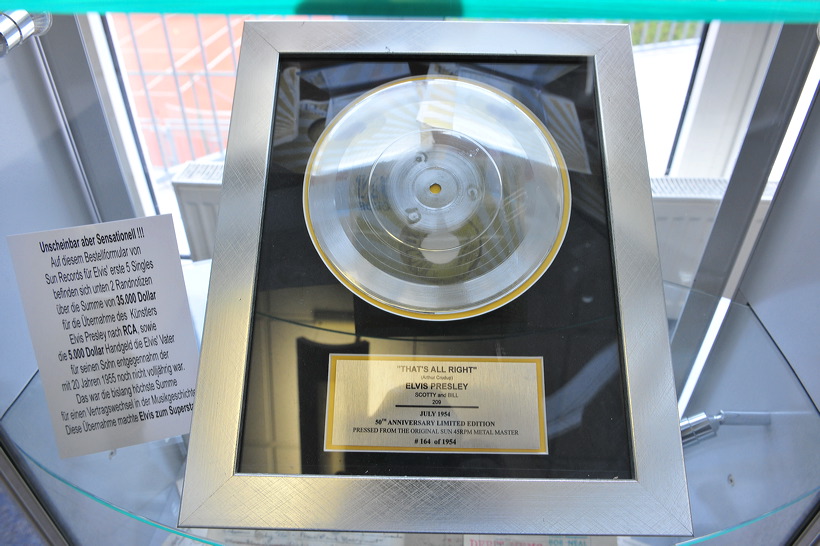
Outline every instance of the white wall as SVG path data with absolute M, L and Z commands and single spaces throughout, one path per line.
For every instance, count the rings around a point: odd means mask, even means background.
M 65 135 L 64 124 L 55 106 L 51 87 L 45 75 L 40 55 L 35 43 L 30 40 L 0 60 L 0 310 L 0 346 L 2 350 L 0 361 L 0 415 L 6 411 L 37 369 L 6 240 L 8 235 L 86 224 L 92 221 L 86 193 Z
M 818 215 L 820 208 L 820 160 L 817 155 L 820 148 L 820 93 L 815 93 L 814 101 L 793 154 L 785 173 L 739 289 L 800 380 L 816 406 L 820 408 L 820 344 L 817 337 L 820 330 L 820 230 Z

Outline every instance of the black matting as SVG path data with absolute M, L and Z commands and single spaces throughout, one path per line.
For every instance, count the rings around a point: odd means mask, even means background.
M 620 336 L 600 136 L 591 64 L 588 59 L 514 59 L 395 59 L 282 58 L 280 68 L 296 67 L 299 71 L 300 113 L 304 113 L 298 139 L 272 148 L 259 261 L 245 412 L 238 472 L 334 475 L 598 479 L 628 479 L 633 477 Z M 578 145 L 588 165 L 570 164 L 572 207 L 568 232 L 556 259 L 540 280 L 519 298 L 496 310 L 475 318 L 444 322 L 421 321 L 392 315 L 357 298 L 333 277 L 314 249 L 305 226 L 302 205 L 304 170 L 311 147 L 326 122 L 321 113 L 396 77 L 431 73 L 449 73 L 494 84 L 500 81 L 548 127 L 561 148 Z M 403 354 L 458 356 L 543 356 L 549 455 L 344 453 L 331 462 L 321 451 L 324 400 L 306 402 L 306 398 L 326 396 L 328 351 L 384 353 L 384 348 L 397 348 Z M 277 376 L 272 367 L 291 368 L 298 378 L 299 395 L 287 404 L 270 384 L 252 378 Z M 578 123 L 568 129 L 566 120 L 544 107 L 546 96 L 558 97 L 574 107 Z M 274 413 L 283 411 L 299 430 L 298 436 L 260 423 L 274 423 Z M 278 455 L 286 436 L 300 440 L 289 448 L 304 451 L 298 458 Z M 323 311 L 323 298 L 333 299 L 332 309 Z M 280 458 L 300 463 L 280 464 Z

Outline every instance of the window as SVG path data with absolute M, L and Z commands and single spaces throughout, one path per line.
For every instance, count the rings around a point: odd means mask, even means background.
M 244 21 L 255 16 L 218 15 L 108 14 L 106 18 L 109 43 L 118 62 L 121 83 L 131 109 L 131 121 L 141 152 L 142 165 L 153 190 L 156 212 L 176 215 L 181 254 L 197 259 L 210 256 L 207 222 L 215 222 L 219 188 L 213 185 L 221 180 L 221 165 L 227 138 L 236 67 Z M 636 67 L 652 176 L 662 176 L 668 163 L 699 49 L 704 25 L 698 22 L 667 22 L 631 21 Z M 182 233 L 188 229 L 187 239 Z

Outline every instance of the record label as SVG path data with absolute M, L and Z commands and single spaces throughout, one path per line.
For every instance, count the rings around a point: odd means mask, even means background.
M 554 259 L 566 234 L 570 208 L 569 176 L 559 148 L 542 122 L 513 97 L 485 84 L 452 77 L 426 76 L 401 79 L 374 89 L 344 108 L 322 133 L 310 157 L 304 183 L 304 213 L 310 237 L 325 264 L 341 283 L 361 298 L 386 311 L 410 318 L 429 320 L 453 320 L 481 315 L 514 300 L 538 280 Z

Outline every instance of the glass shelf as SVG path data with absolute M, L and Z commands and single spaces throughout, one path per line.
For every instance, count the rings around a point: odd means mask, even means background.
M 712 0 L 664 2 L 647 2 L 643 0 L 587 0 L 569 3 L 559 0 L 522 0 L 504 3 L 487 0 L 417 0 L 413 2 L 393 1 L 373 2 L 369 1 L 299 0 L 277 0 L 271 1 L 241 0 L 230 4 L 230 12 L 235 13 L 290 15 L 308 14 L 360 16 L 364 15 L 425 17 L 458 16 L 473 18 L 547 18 L 551 19 L 580 18 L 590 19 L 699 20 L 816 22 L 820 17 L 820 8 L 815 0 Z M 28 10 L 61 13 L 110 12 L 226 13 L 226 6 L 223 2 L 207 1 L 177 0 L 170 5 L 156 0 L 117 1 L 111 0 L 35 0 L 27 4 Z
M 771 543 L 781 542 L 784 522 L 801 521 L 810 512 L 820 495 L 820 468 L 816 463 L 816 446 L 820 444 L 820 417 L 796 377 L 749 307 L 733 303 L 688 408 L 687 415 L 703 412 L 714 414 L 722 410 L 766 412 L 772 416 L 769 426 L 723 426 L 714 437 L 688 447 L 684 451 L 696 538 L 630 538 L 630 544 L 694 544 L 705 541 L 738 543 L 747 538 L 771 535 Z M 187 436 L 74 458 L 60 459 L 49 419 L 44 392 L 38 375 L 34 377 L 2 419 L 2 428 L 45 503 L 50 506 L 69 535 L 79 543 L 204 544 L 272 544 L 276 543 L 327 544 L 343 542 L 361 544 L 468 544 L 461 535 L 421 535 L 242 530 L 184 529 L 176 528 L 187 450 Z M 667 297 L 678 298 L 687 288 L 666 284 Z M 200 275 L 207 280 L 207 268 L 200 265 Z M 188 274 L 189 290 L 197 283 Z M 674 330 L 675 319 L 670 320 L 670 331 Z

